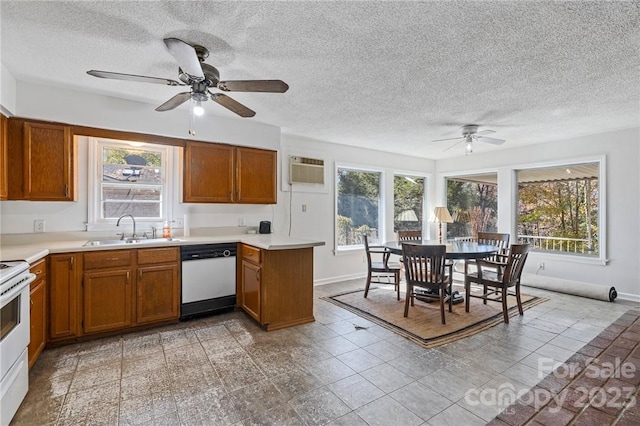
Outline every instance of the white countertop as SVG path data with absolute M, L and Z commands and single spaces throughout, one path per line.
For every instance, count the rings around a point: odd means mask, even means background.
M 16 243 L 14 238 L 11 244 L 4 244 L 0 246 L 0 261 L 23 260 L 32 263 L 51 253 L 58 253 L 92 251 L 105 250 L 178 246 L 200 244 L 231 243 L 241 242 L 265 250 L 279 250 L 307 248 L 326 245 L 324 241 L 308 240 L 273 234 L 235 234 L 225 235 L 178 237 L 172 241 L 149 242 L 127 245 L 83 246 L 87 241 L 98 238 L 70 239 L 65 239 L 36 242 L 29 242 L 24 244 Z

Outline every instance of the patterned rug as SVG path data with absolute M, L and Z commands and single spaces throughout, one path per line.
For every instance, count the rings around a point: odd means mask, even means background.
M 445 308 L 445 326 L 441 322 L 439 303 L 416 300 L 414 306 L 410 306 L 408 318 L 404 318 L 404 294 L 400 293 L 400 300 L 396 300 L 396 294 L 392 286 L 372 287 L 367 298 L 363 298 L 364 290 L 357 290 L 326 297 L 322 299 L 339 306 L 428 348 L 442 345 L 474 334 L 503 322 L 502 305 L 498 302 L 488 301 L 486 305 L 479 298 L 470 298 L 470 313 L 465 312 L 464 302 L 453 305 L 453 312 L 448 313 L 448 304 Z M 549 299 L 526 295 L 522 294 L 522 302 L 524 311 Z M 509 296 L 507 300 L 510 318 L 518 315 L 515 296 Z M 458 287 L 459 293 L 464 294 L 463 287 L 454 286 L 454 290 Z M 472 288 L 473 293 L 481 290 Z

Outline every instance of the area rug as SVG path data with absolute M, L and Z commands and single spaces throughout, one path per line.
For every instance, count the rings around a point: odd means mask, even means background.
M 386 328 L 419 344 L 424 347 L 436 347 L 472 335 L 503 322 L 502 305 L 498 302 L 488 301 L 485 306 L 482 300 L 477 298 L 470 298 L 470 313 L 465 312 L 464 303 L 453 305 L 453 312 L 449 313 L 447 304 L 445 311 L 446 325 L 441 323 L 439 302 L 430 303 L 416 300 L 414 306 L 409 308 L 409 314 L 407 318 L 403 317 L 404 309 L 404 294 L 401 292 L 401 301 L 397 300 L 393 287 L 371 287 L 367 298 L 363 298 L 364 290 L 357 290 L 321 298 L 348 310 L 367 320 Z M 522 294 L 522 304 L 524 311 L 549 299 L 537 297 Z M 516 300 L 515 296 L 509 296 L 507 302 L 510 317 L 518 315 Z M 459 287 L 460 294 L 464 294 L 463 287 Z M 472 291 L 481 292 L 481 289 L 472 289 Z

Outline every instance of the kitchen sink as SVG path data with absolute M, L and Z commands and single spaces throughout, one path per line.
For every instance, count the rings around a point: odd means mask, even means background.
M 91 240 L 82 245 L 86 247 L 91 246 L 100 246 L 123 245 L 121 246 L 130 245 L 135 245 L 156 243 L 171 242 L 179 242 L 183 240 L 172 238 L 156 238 L 154 239 L 128 239 L 120 240 L 122 239 L 112 240 Z

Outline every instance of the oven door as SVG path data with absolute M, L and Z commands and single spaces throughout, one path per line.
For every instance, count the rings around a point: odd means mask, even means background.
M 22 353 L 29 343 L 30 337 L 29 283 L 35 279 L 35 274 L 25 274 L 18 277 L 15 286 L 0 296 L 0 378 L 4 379 L 11 367 L 20 357 Z

